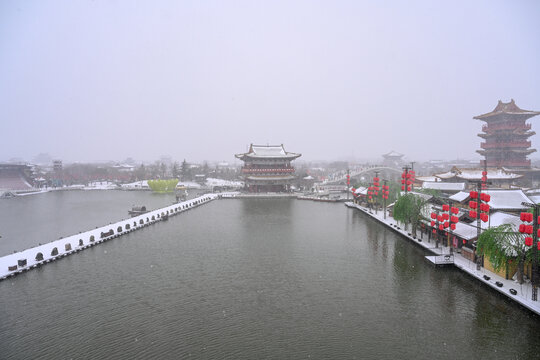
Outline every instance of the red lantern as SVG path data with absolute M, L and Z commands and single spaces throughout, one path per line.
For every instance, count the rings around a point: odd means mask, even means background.
M 528 213 L 523 212 L 521 213 L 520 214 L 520 220 L 523 221 L 528 221 L 526 220 L 527 216 Z
M 407 189 L 409 191 L 411 191 L 411 187 L 409 185 Z
M 539 251 L 540 249 L 540 240 L 538 243 L 537 241 L 537 247 Z
M 443 226 L 445 227 L 443 228 L 448 228 L 449 226 L 449 222 L 445 221 L 447 222 L 444 222 Z
M 467 242 L 464 238 L 463 243 L 464 244 L 468 243 Z
M 526 237 L 525 240 L 525 245 L 528 246 L 532 246 L 533 242 L 533 241 L 532 237 Z
M 478 204 L 476 201 L 470 201 L 469 203 L 469 207 L 472 209 L 476 209 Z
M 438 222 L 442 222 L 444 220 L 442 216 L 441 215 L 437 215 L 437 220 Z
M 374 177 L 373 180 L 377 182 L 380 180 L 378 177 Z
M 442 210 L 445 211 L 449 211 L 449 205 L 445 204 L 443 205 L 442 206 Z
M 526 229 L 526 225 L 524 224 L 520 224 L 519 227 L 519 231 L 520 233 L 524 233 Z
M 459 217 L 455 216 L 452 216 L 451 219 L 452 222 L 455 223 L 459 222 Z
M 452 223 L 450 226 L 451 230 L 455 230 L 456 228 L 456 224 Z
M 457 214 L 458 214 L 459 210 L 457 207 L 452 207 L 451 210 L 452 213 Z
M 437 218 L 437 214 L 435 213 L 431 213 L 431 217 L 432 219 L 436 219 Z
M 488 216 L 487 214 L 483 213 L 482 214 L 481 212 L 480 217 L 483 222 L 487 222 L 489 217 Z
M 435 234 L 437 232 L 436 229 L 433 229 L 433 233 Z
M 443 224 L 439 224 L 439 230 L 443 230 L 444 228 L 443 229 Z
M 449 218 L 449 214 L 447 213 L 443 213 L 442 216 L 444 220 L 448 220 Z
M 477 216 L 477 212 L 472 210 L 470 211 L 469 212 L 469 217 L 474 218 L 478 217 Z
M 405 190 L 405 186 L 401 186 L 401 190 L 404 191 Z
M 485 194 L 484 196 L 484 200 L 483 201 L 487 202 L 485 203 L 490 202 L 490 196 L 489 194 Z
M 435 225 L 435 221 L 432 220 L 431 223 L 431 227 L 434 227 Z
M 472 199 L 476 199 L 478 195 L 478 192 L 475 191 L 471 191 L 470 194 L 470 196 Z
M 524 231 L 528 234 L 532 234 L 533 232 L 533 226 L 531 225 L 526 225 L 526 231 Z

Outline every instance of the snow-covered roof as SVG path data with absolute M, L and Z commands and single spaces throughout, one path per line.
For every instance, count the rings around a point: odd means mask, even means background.
M 486 190 L 485 193 L 489 194 L 491 198 L 489 204 L 492 209 L 497 210 L 511 210 L 528 209 L 528 207 L 520 204 L 523 202 L 532 202 L 530 198 L 525 195 L 522 190 Z
M 534 116 L 540 114 L 540 112 L 533 111 L 520 109 L 515 103 L 514 99 L 510 99 L 512 100 L 508 103 L 503 103 L 500 99 L 497 105 L 494 110 L 488 113 L 480 115 L 474 117 L 474 119 L 478 119 L 480 120 L 498 115 L 504 114 L 519 115 L 525 115 Z
M 498 211 L 491 214 L 490 215 L 489 221 L 485 223 L 481 221 L 481 225 L 483 229 L 487 229 L 489 227 L 497 227 L 504 224 L 512 224 L 516 230 L 522 223 L 519 216 L 514 215 L 503 212 Z
M 283 144 L 279 145 L 255 145 L 251 144 L 248 152 L 243 154 L 236 154 L 235 156 L 240 159 L 242 159 L 246 157 L 251 158 L 281 158 L 294 159 L 301 156 L 301 154 L 294 153 L 285 151 Z
M 449 199 L 453 201 L 462 202 L 466 200 L 469 196 L 469 192 L 463 191 L 461 191 L 449 197 Z
M 476 238 L 477 236 L 478 231 L 476 227 L 470 225 L 462 222 L 457 222 L 455 230 L 452 230 L 451 233 L 461 238 L 466 240 L 470 240 Z
M 360 187 L 355 190 L 355 194 L 360 195 L 367 195 L 368 190 L 367 187 Z
M 484 192 L 490 195 L 491 198 L 489 203 L 490 207 L 494 210 L 517 210 L 525 209 L 529 208 L 520 204 L 523 202 L 534 202 L 520 189 L 513 190 L 495 189 L 485 190 Z M 449 199 L 455 201 L 462 203 L 468 199 L 470 192 L 461 191 L 449 197 Z
M 427 182 L 427 181 L 422 184 L 422 188 L 425 189 L 429 189 L 445 191 L 461 191 L 465 190 L 466 184 L 464 183 L 458 183 L 436 182 Z
M 471 168 L 465 169 L 454 167 L 453 169 L 447 172 L 439 174 L 433 175 L 436 177 L 442 179 L 449 179 L 455 177 L 464 180 L 481 180 L 482 176 L 483 168 Z M 488 180 L 508 180 L 517 179 L 523 177 L 523 175 L 511 172 L 506 170 L 502 168 L 487 168 L 487 176 Z
M 524 175 L 508 172 L 500 168 L 495 169 L 488 169 L 487 176 L 488 180 L 518 179 Z M 462 179 L 469 180 L 480 180 L 482 177 L 482 173 L 483 169 L 460 169 L 460 173 L 456 174 L 457 177 Z
M 540 195 L 528 195 L 528 198 L 531 199 L 531 202 L 536 204 L 540 204 Z
M 449 171 L 449 172 L 433 175 L 436 177 L 442 179 L 446 179 L 451 178 L 456 176 L 456 174 L 452 172 Z
M 403 157 L 404 155 L 397 152 L 393 150 L 388 153 L 383 155 L 383 157 Z
M 414 179 L 417 181 L 422 182 L 437 182 L 441 180 L 435 176 L 418 176 Z

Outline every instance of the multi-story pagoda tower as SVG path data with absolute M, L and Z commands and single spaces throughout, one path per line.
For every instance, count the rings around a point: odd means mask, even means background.
M 235 157 L 245 162 L 242 171 L 246 189 L 250 192 L 286 192 L 290 190 L 290 185 L 295 178 L 295 170 L 290 162 L 302 155 L 285 151 L 283 144 L 279 145 L 255 145 L 251 144 L 248 153 L 236 154 Z
M 480 143 L 482 150 L 477 150 L 477 152 L 484 156 L 488 167 L 502 167 L 529 168 L 531 163 L 527 156 L 537 150 L 531 148 L 531 142 L 526 139 L 535 134 L 531 129 L 531 124 L 526 122 L 527 119 L 540 114 L 540 112 L 519 109 L 513 99 L 508 103 L 504 103 L 499 100 L 498 104 L 492 112 L 473 117 L 487 123 L 481 127 L 483 132 L 477 135 L 487 141 Z

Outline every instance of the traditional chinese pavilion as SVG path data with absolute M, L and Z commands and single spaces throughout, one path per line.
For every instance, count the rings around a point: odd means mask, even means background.
M 531 129 L 531 124 L 526 122 L 527 119 L 540 114 L 540 112 L 519 109 L 513 99 L 508 103 L 504 103 L 499 100 L 498 104 L 492 112 L 473 117 L 487 123 L 481 127 L 483 132 L 477 135 L 486 140 L 480 144 L 482 149 L 476 151 L 485 157 L 488 167 L 530 168 L 531 163 L 527 156 L 537 150 L 531 148 L 531 142 L 526 139 L 535 134 Z
M 283 144 L 279 145 L 255 145 L 251 144 L 248 152 L 241 154 L 236 154 L 235 157 L 243 161 L 242 173 L 247 191 L 256 193 L 261 192 L 289 192 L 291 183 L 295 178 L 295 170 L 290 162 L 302 155 L 285 151 Z

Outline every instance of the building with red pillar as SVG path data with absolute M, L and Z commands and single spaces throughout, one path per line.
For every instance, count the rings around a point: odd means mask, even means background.
M 241 154 L 236 154 L 235 157 L 243 161 L 245 166 L 241 167 L 246 190 L 253 193 L 266 192 L 289 192 L 292 181 L 296 179 L 295 173 L 295 169 L 290 162 L 302 155 L 285 151 L 283 144 L 279 145 L 255 145 L 251 144 L 248 152 Z
M 539 114 L 540 112 L 519 109 L 513 99 L 508 103 L 503 103 L 500 99 L 494 111 L 481 115 L 473 117 L 487 123 L 482 126 L 482 133 L 477 135 L 486 140 L 480 144 L 482 150 L 477 150 L 478 153 L 484 156 L 488 167 L 523 168 L 531 168 L 531 161 L 526 157 L 537 150 L 531 148 L 531 142 L 527 139 L 536 133 L 531 130 L 531 124 L 526 122 L 526 120 Z

